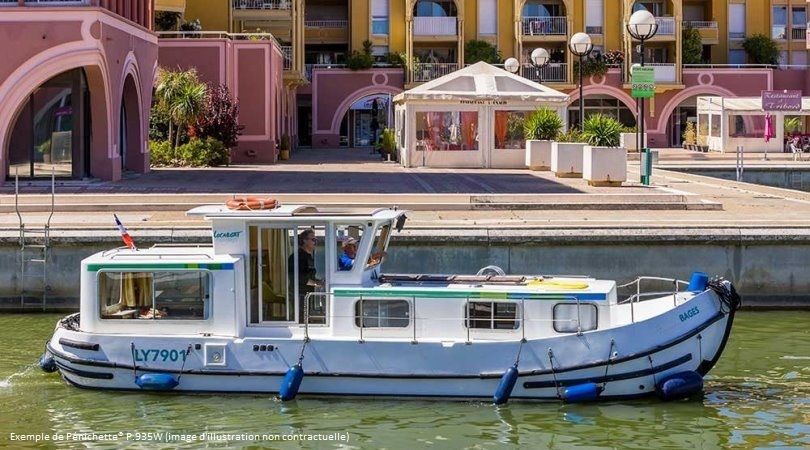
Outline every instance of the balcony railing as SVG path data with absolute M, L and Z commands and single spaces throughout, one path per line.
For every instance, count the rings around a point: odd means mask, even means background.
M 544 83 L 549 82 L 567 82 L 567 63 L 551 63 L 544 67 L 538 70 L 532 65 L 524 62 L 523 67 L 522 75 L 526 78 L 536 82 L 540 82 Z
M 305 20 L 305 28 L 321 28 L 340 29 L 347 28 L 348 24 L 348 20 Z
M 522 22 L 522 31 L 524 36 L 560 35 L 565 36 L 567 33 L 567 18 L 564 16 L 538 16 L 534 17 L 523 17 Z
M 646 66 L 650 66 L 654 68 L 654 78 L 656 83 L 672 83 L 676 82 L 677 78 L 676 73 L 676 64 L 672 63 L 647 63 Z
M 675 23 L 675 19 L 672 17 L 657 17 L 656 20 L 658 24 L 658 30 L 657 35 L 666 36 L 674 36 L 676 28 Z
M 804 27 L 792 27 L 791 32 L 791 38 L 794 40 L 806 40 L 807 33 L 807 29 Z
M 283 57 L 283 70 L 291 70 L 293 65 L 293 58 L 292 56 L 293 52 L 292 46 L 281 46 L 280 49 L 282 53 Z
M 232 0 L 232 7 L 235 9 L 271 10 L 287 10 L 291 9 L 292 0 Z
M 683 24 L 685 27 L 688 26 L 697 29 L 717 29 L 719 24 L 715 21 L 684 21 Z
M 458 63 L 418 63 L 414 65 L 412 72 L 412 82 L 427 82 L 451 73 L 458 69 Z
M 457 33 L 457 17 L 414 17 L 413 31 L 415 36 L 455 36 Z

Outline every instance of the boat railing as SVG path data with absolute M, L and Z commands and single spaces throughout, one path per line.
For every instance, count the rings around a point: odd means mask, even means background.
M 631 316 L 631 322 L 635 324 L 634 313 L 634 304 L 650 298 L 658 298 L 670 295 L 673 295 L 673 306 L 677 306 L 677 295 L 683 291 L 679 288 L 690 284 L 685 281 L 673 278 L 658 277 L 650 276 L 643 276 L 625 284 L 617 285 L 617 289 L 628 288 L 635 286 L 636 293 L 617 303 L 624 304 L 630 304 Z M 642 282 L 649 281 L 668 283 L 672 283 L 673 289 L 670 291 L 652 291 L 642 292 Z
M 499 318 L 493 317 L 486 319 L 471 317 L 469 313 L 470 302 L 483 300 L 465 298 L 465 315 L 463 319 L 465 326 L 465 344 L 470 345 L 474 340 L 473 334 L 475 330 L 483 332 L 496 332 L 487 334 L 487 341 L 496 340 L 497 332 L 503 331 L 515 331 L 520 333 L 520 341 L 526 342 L 526 323 L 549 323 L 576 322 L 577 328 L 576 335 L 582 335 L 582 329 L 580 309 L 582 304 L 576 296 L 561 296 L 559 300 L 568 301 L 577 305 L 577 318 L 573 320 L 546 318 L 530 318 L 526 316 L 525 298 L 518 301 L 493 299 L 488 301 L 495 303 L 514 303 L 518 305 L 519 309 L 514 318 Z M 344 315 L 330 314 L 330 302 L 336 294 L 328 292 L 312 292 L 305 295 L 304 304 L 304 317 L 303 321 L 305 336 L 309 340 L 309 329 L 313 326 L 327 326 L 332 319 L 351 319 L 357 323 L 359 331 L 358 342 L 363 343 L 367 339 L 367 329 L 379 329 L 379 327 L 367 326 L 364 314 L 364 295 L 358 298 L 360 314 Z M 398 296 L 397 299 L 411 299 L 408 315 L 400 316 L 384 316 L 388 320 L 406 320 L 410 323 L 407 327 L 410 335 L 412 344 L 417 344 L 419 336 L 419 325 L 426 322 L 459 321 L 460 317 L 419 317 L 418 312 L 419 297 L 411 296 Z M 472 321 L 485 320 L 501 323 L 511 323 L 516 325 L 511 329 L 488 328 L 477 329 L 471 326 Z M 311 307 L 313 300 L 323 299 L 323 304 L 318 306 L 317 310 L 324 312 L 321 314 L 312 314 Z M 504 334 L 505 340 L 515 340 L 514 333 Z M 372 296 L 373 300 L 378 300 L 379 296 Z

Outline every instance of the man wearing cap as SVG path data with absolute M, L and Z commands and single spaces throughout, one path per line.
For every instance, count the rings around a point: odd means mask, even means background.
M 342 246 L 343 252 L 339 258 L 338 265 L 340 271 L 350 271 L 353 266 L 357 251 L 357 239 L 350 237 L 344 241 Z

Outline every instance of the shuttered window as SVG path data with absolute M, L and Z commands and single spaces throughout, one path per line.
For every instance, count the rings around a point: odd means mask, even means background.
M 604 20 L 603 13 L 604 0 L 586 0 L 586 33 L 591 34 L 599 35 L 603 34 L 603 24 Z
M 746 23 L 745 4 L 734 3 L 729 5 L 729 36 L 732 38 L 741 38 L 745 36 L 746 30 L 745 21 Z
M 389 35 L 389 0 L 372 0 L 372 34 L 377 35 Z
M 478 22 L 480 35 L 497 35 L 497 19 L 498 15 L 497 6 L 497 0 L 479 0 Z

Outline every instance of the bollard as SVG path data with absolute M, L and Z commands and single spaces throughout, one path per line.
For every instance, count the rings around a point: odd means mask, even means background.
M 744 160 L 743 156 L 744 152 L 744 146 L 736 146 L 736 181 L 739 182 L 743 181 L 744 164 Z
M 644 185 L 650 185 L 650 183 L 652 172 L 652 151 L 648 148 L 642 148 L 640 156 L 640 182 Z

